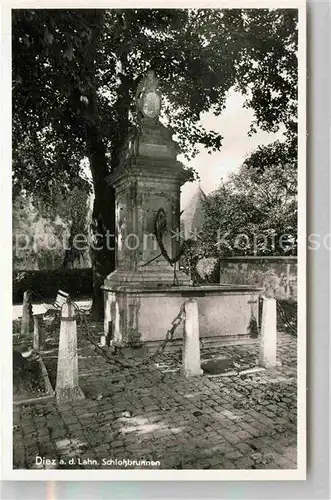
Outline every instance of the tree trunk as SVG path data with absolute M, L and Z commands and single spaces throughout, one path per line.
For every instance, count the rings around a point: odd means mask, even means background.
M 106 183 L 105 179 L 109 173 L 107 165 L 105 147 L 97 127 L 88 127 L 87 136 L 90 164 L 93 180 L 95 197 L 92 218 L 95 248 L 91 249 L 91 255 L 93 270 L 93 290 L 92 317 L 96 319 L 102 319 L 104 311 L 103 296 L 101 288 L 106 276 L 115 269 L 115 196 L 113 188 Z M 129 89 L 133 85 L 131 80 L 124 78 L 118 90 L 118 98 L 115 108 L 117 119 L 117 125 L 111 138 L 111 160 L 112 172 L 116 169 L 120 161 L 120 153 L 128 134 L 129 126 L 128 114 L 130 103 Z
M 90 127 L 87 132 L 90 166 L 92 174 L 95 194 L 92 218 L 92 231 L 91 256 L 93 271 L 93 288 L 92 317 L 97 320 L 102 320 L 104 311 L 102 287 L 105 278 L 109 273 L 115 269 L 115 201 L 114 190 L 106 183 L 105 178 L 109 173 L 106 161 L 105 148 L 96 128 Z
M 92 218 L 93 241 L 91 251 L 91 257 L 93 269 L 93 290 L 92 317 L 99 320 L 103 318 L 104 308 L 102 286 L 106 276 L 115 269 L 115 199 L 114 190 L 106 183 L 105 179 L 109 173 L 106 158 L 106 149 L 102 137 L 98 115 L 96 85 L 88 98 L 86 129 L 86 135 L 87 147 L 94 187 L 95 197 Z M 122 79 L 118 91 L 118 97 L 114 109 L 115 120 L 111 140 L 111 170 L 114 171 L 120 162 L 120 152 L 127 137 L 129 125 L 130 91 L 134 82 L 124 74 L 127 60 L 127 51 L 121 48 L 122 73 L 118 75 Z M 123 30 L 127 29 L 126 16 L 124 11 L 118 17 L 123 19 Z M 96 40 L 100 33 L 96 32 L 92 38 L 91 45 L 96 46 Z M 94 62 L 93 57 L 90 63 L 93 68 Z
M 95 216 L 93 226 L 93 242 L 91 250 L 91 256 L 93 272 L 93 288 L 92 317 L 96 320 L 102 320 L 104 312 L 103 293 L 101 287 L 106 276 L 115 269 L 114 227 L 113 221 L 109 220 L 114 217 L 114 195 L 111 189 L 104 186 L 104 194 L 108 194 L 108 199 L 104 199 L 103 206 L 103 210 L 107 209 L 109 213 L 108 224 L 105 228 L 101 213 L 98 207 L 99 203 L 96 196 L 94 203 L 94 214 Z

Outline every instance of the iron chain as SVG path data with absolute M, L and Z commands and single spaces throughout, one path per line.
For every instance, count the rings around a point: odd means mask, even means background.
M 173 340 L 174 333 L 185 317 L 185 313 L 184 304 L 182 304 L 180 310 L 178 314 L 172 322 L 172 326 L 167 332 L 164 340 L 159 346 L 155 352 L 147 356 L 143 360 L 138 363 L 129 363 L 124 357 L 120 357 L 116 355 L 110 356 L 108 354 L 99 344 L 95 342 L 89 330 L 86 318 L 86 311 L 82 311 L 76 303 L 72 302 L 78 314 L 79 319 L 83 322 L 85 330 L 87 340 L 94 345 L 95 349 L 99 351 L 106 359 L 109 362 L 121 365 L 123 367 L 132 369 L 137 368 L 141 366 L 145 366 L 153 361 L 157 357 L 162 355 L 168 343 Z
M 166 333 L 165 338 L 154 353 L 147 356 L 141 362 L 133 364 L 128 362 L 122 355 L 122 359 L 118 356 L 109 356 L 105 350 L 95 341 L 88 327 L 88 323 L 86 317 L 90 310 L 81 309 L 77 303 L 71 300 L 71 302 L 75 309 L 79 320 L 84 325 L 85 335 L 86 339 L 105 357 L 108 362 L 116 363 L 126 368 L 137 368 L 140 366 L 146 365 L 152 362 L 157 357 L 162 355 L 168 343 L 173 340 L 173 337 L 176 330 L 182 322 L 185 316 L 184 302 L 181 306 L 179 312 L 172 322 L 171 327 Z M 53 311 L 56 320 L 56 316 L 60 320 L 61 309 Z M 39 294 L 31 290 L 32 293 L 37 297 L 41 297 Z M 44 304 L 46 310 L 48 305 Z

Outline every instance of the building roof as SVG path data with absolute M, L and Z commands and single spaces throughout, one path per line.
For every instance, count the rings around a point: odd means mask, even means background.
M 198 183 L 197 189 L 190 199 L 183 211 L 181 218 L 181 224 L 184 234 L 185 239 L 191 237 L 195 234 L 201 230 L 204 221 L 203 202 L 206 198 L 206 196 Z

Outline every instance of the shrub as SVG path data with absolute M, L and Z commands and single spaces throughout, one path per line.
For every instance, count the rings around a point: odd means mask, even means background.
M 78 269 L 66 269 L 60 268 L 53 270 L 43 270 L 15 271 L 13 274 L 13 303 L 22 303 L 24 291 L 30 289 L 41 299 L 50 299 L 55 298 L 59 289 L 67 292 L 70 296 L 75 297 L 82 295 L 88 295 L 92 294 L 93 288 L 92 268 Z
M 289 299 L 287 300 L 277 300 L 277 327 L 279 331 L 284 331 L 287 333 L 297 336 L 297 301 Z

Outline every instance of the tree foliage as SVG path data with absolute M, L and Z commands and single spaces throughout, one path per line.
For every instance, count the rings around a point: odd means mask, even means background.
M 201 113 L 209 111 L 220 114 L 224 108 L 227 92 L 235 84 L 246 96 L 246 105 L 254 110 L 255 118 L 252 128 L 259 127 L 272 132 L 284 123 L 288 132 L 294 132 L 296 125 L 297 70 L 296 51 L 297 45 L 296 10 L 247 10 L 230 9 L 168 10 L 142 9 L 112 10 L 13 10 L 13 132 L 14 186 L 20 189 L 23 185 L 27 190 L 46 189 L 58 179 L 64 188 L 78 177 L 80 159 L 91 154 L 94 145 L 112 153 L 113 165 L 108 164 L 108 168 L 116 166 L 115 150 L 119 147 L 122 137 L 133 121 L 134 95 L 139 78 L 150 65 L 155 69 L 163 86 L 165 104 L 164 114 L 176 133 L 182 149 L 189 155 L 195 154 L 199 143 L 212 150 L 221 148 L 222 137 L 215 132 L 203 130 L 199 122 Z
M 258 148 L 244 163 L 238 172 L 231 175 L 215 192 L 208 196 L 204 204 L 205 220 L 202 237 L 204 253 L 209 256 L 260 255 L 287 255 L 296 253 L 297 221 L 297 169 L 293 167 L 292 161 L 279 151 L 284 145 L 277 141 L 267 146 Z

